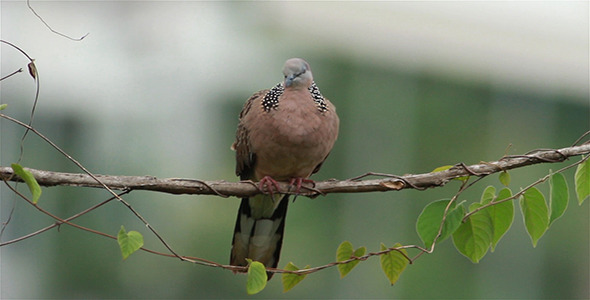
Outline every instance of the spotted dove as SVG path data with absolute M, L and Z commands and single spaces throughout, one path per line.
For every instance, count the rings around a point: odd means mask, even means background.
M 242 199 L 239 209 L 233 238 L 230 265 L 247 266 L 246 258 L 263 263 L 267 267 L 277 268 L 282 242 L 289 196 L 280 193 L 277 181 L 290 181 L 298 193 L 302 182 L 313 182 L 307 178 L 318 171 L 334 145 L 338 134 L 339 120 L 334 107 L 329 100 L 323 97 L 313 80 L 311 69 L 307 62 L 299 58 L 293 58 L 286 61 L 283 68 L 284 80 L 270 89 L 258 91 L 247 100 L 241 112 L 235 140 L 231 148 L 236 151 L 236 174 L 243 180 L 250 180 L 258 182 L 261 189 L 265 189 L 267 193 Z M 273 273 L 268 273 L 269 280 Z

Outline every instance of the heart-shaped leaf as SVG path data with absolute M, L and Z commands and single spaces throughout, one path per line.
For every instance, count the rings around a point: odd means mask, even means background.
M 394 250 L 380 256 L 381 267 L 388 279 L 391 285 L 395 284 L 395 283 L 399 278 L 401 274 L 405 269 L 408 264 L 408 260 L 403 254 L 396 250 Z M 381 242 L 381 251 L 389 249 Z M 397 242 L 394 246 L 394 248 L 403 246 Z M 407 255 L 406 249 L 401 249 L 400 251 Z
M 462 254 L 469 258 L 472 262 L 477 263 L 486 255 L 491 243 L 493 234 L 492 223 L 491 219 L 486 209 L 473 213 L 464 223 L 463 222 L 453 234 L 453 241 L 458 251 Z M 469 208 L 471 212 L 482 206 L 482 203 L 472 203 Z
M 127 259 L 130 255 L 139 249 L 143 246 L 143 237 L 140 233 L 136 231 L 132 231 L 126 232 L 124 226 L 122 226 L 118 234 L 118 238 L 117 238 L 123 258 L 123 259 Z
M 249 260 L 249 265 L 247 273 L 248 277 L 246 286 L 248 294 L 252 295 L 258 293 L 264 289 L 266 285 L 268 279 L 265 266 L 261 263 L 256 261 Z
M 520 204 L 526 229 L 532 241 L 534 247 L 536 247 L 538 241 L 548 228 L 549 222 L 548 209 L 543 195 L 537 188 L 533 187 L 527 190 L 526 190 L 520 200 Z
M 283 273 L 282 276 L 283 292 L 287 292 L 300 282 L 306 277 L 306 274 L 301 275 L 288 273 Z M 291 262 L 290 262 L 285 266 L 285 270 L 294 271 L 301 270 Z M 308 264 L 304 269 L 306 269 L 310 267 Z
M 420 215 L 416 224 L 416 229 L 420 237 L 424 243 L 427 249 L 431 247 L 439 231 L 445 210 L 450 200 L 438 200 L 440 201 L 435 201 L 429 204 L 425 207 Z M 464 208 L 462 205 L 456 206 L 454 201 L 449 208 L 445 220 L 440 236 L 437 241 L 438 244 L 447 238 L 460 226 L 464 213 Z
M 364 255 L 366 251 L 366 247 L 361 247 L 353 251 L 353 246 L 349 241 L 345 241 L 341 243 L 337 250 L 336 257 L 337 261 L 345 261 L 350 259 L 354 257 L 359 257 Z M 339 271 L 342 278 L 346 276 L 360 261 L 359 260 L 355 260 L 345 264 L 341 264 L 337 265 Z
M 514 217 L 514 204 L 512 200 L 508 200 L 491 206 L 485 209 L 488 213 L 490 217 L 492 223 L 493 239 L 492 237 L 491 249 L 492 253 L 494 251 L 496 246 L 499 241 L 512 225 Z M 498 194 L 498 195 L 494 202 L 497 202 L 508 198 L 512 196 L 511 190 L 507 188 L 503 188 Z
M 567 208 L 569 200 L 569 192 L 568 188 L 567 183 L 564 176 L 560 173 L 556 173 L 551 176 L 550 181 L 550 215 L 549 224 L 550 224 L 557 219 L 562 216 Z
M 575 187 L 578 200 L 578 204 L 581 205 L 584 201 L 590 194 L 590 159 L 586 159 L 586 161 L 578 165 L 575 174 Z

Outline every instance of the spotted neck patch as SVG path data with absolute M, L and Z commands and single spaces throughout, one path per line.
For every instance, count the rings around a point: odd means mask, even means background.
M 284 92 L 284 88 L 283 83 L 279 83 L 276 85 L 267 92 L 262 101 L 262 106 L 264 110 L 264 111 L 268 112 L 272 109 L 277 109 L 279 104 L 279 98 Z
M 312 82 L 312 84 L 309 88 L 309 90 L 311 94 L 314 101 L 318 107 L 318 110 L 323 113 L 324 112 L 328 110 L 328 107 L 326 102 L 324 98 L 319 89 L 315 83 L 316 82 Z
M 268 112 L 272 109 L 277 109 L 279 105 L 279 100 L 280 96 L 284 93 L 284 88 L 283 83 L 278 83 L 266 93 L 261 103 L 264 111 Z M 312 96 L 313 100 L 317 106 L 319 111 L 323 113 L 328 110 L 327 103 L 314 81 L 308 89 Z

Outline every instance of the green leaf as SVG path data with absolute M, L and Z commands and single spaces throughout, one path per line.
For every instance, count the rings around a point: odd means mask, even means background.
M 435 201 L 429 204 L 424 208 L 417 221 L 416 225 L 416 229 L 426 248 L 431 248 L 432 245 L 440 229 L 445 209 L 450 201 L 451 200 L 438 200 L 440 201 Z M 457 207 L 454 201 L 449 208 L 441 234 L 437 241 L 438 244 L 443 241 L 451 235 L 461 224 L 464 213 L 464 208 L 461 204 Z
M 442 166 L 438 167 L 431 171 L 431 173 L 434 173 L 444 171 L 452 168 L 453 167 L 455 166 L 451 165 L 444 165 L 446 166 Z M 469 176 L 463 176 L 461 177 L 453 178 L 453 180 L 465 181 L 468 180 Z
M 7 107 L 7 104 L 0 104 L 0 111 L 3 110 Z
M 18 164 L 10 164 L 15 174 L 22 178 L 27 185 L 32 195 L 32 202 L 36 205 L 40 197 L 42 192 L 41 188 L 31 172 L 25 169 Z
M 477 263 L 485 256 L 490 246 L 493 235 L 492 222 L 488 212 L 484 209 L 473 214 L 453 233 L 453 242 L 457 250 L 462 254 L 469 258 L 472 262 Z M 469 208 L 472 211 L 482 206 L 480 203 L 472 203 Z
M 485 209 L 488 213 L 492 222 L 492 228 L 493 234 L 491 246 L 491 251 L 493 252 L 497 244 L 504 234 L 508 231 L 512 224 L 514 219 L 514 204 L 512 200 L 508 200 L 491 206 Z M 493 202 L 498 202 L 504 199 L 506 199 L 512 196 L 511 190 L 507 188 L 503 188 L 498 194 L 498 196 Z
M 248 275 L 247 280 L 246 289 L 247 287 L 247 293 L 251 295 L 258 293 L 264 289 L 267 283 L 267 279 L 268 279 L 265 267 L 261 262 L 253 261 L 248 259 L 249 263 L 247 274 Z
M 575 187 L 578 200 L 578 204 L 581 205 L 584 201 L 590 194 L 590 159 L 587 159 L 586 161 L 578 165 L 575 174 Z
M 560 173 L 556 173 L 551 176 L 549 181 L 550 185 L 550 211 L 549 226 L 557 219 L 562 216 L 567 208 L 569 200 L 569 192 L 568 188 L 567 183 L 564 176 Z
M 407 258 L 402 254 L 398 251 L 394 250 L 380 256 L 381 267 L 385 274 L 389 280 L 391 285 L 395 284 L 395 283 L 399 278 L 401 274 L 405 269 L 408 264 Z M 389 249 L 381 242 L 381 251 Z M 400 247 L 403 245 L 396 243 L 393 248 Z M 401 249 L 400 251 L 407 255 L 406 249 Z
M 435 168 L 436 169 L 432 170 L 432 174 L 433 173 L 444 171 L 449 169 L 453 167 L 452 165 L 444 165 L 446 166 L 442 166 Z
M 355 250 L 354 254 L 353 252 L 354 257 L 360 257 L 364 255 L 366 251 L 366 247 L 362 246 Z
M 140 233 L 136 231 L 132 231 L 126 232 L 124 226 L 122 226 L 118 234 L 117 240 L 119 244 L 123 259 L 127 259 L 130 255 L 142 247 L 144 243 L 143 241 L 143 237 Z
M 348 241 L 344 241 L 344 242 L 340 244 L 337 250 L 336 257 L 336 261 L 344 261 L 352 258 L 353 257 L 359 257 L 364 255 L 366 251 L 366 247 L 361 247 L 357 249 L 353 252 L 353 248 L 352 244 Z M 342 278 L 346 276 L 360 261 L 356 260 L 345 264 L 338 264 L 337 267 Z
M 548 209 L 543 195 L 537 188 L 533 187 L 524 192 L 520 200 L 520 204 L 526 229 L 532 241 L 534 247 L 536 247 L 537 243 L 540 238 L 546 231 L 549 224 Z
M 487 186 L 482 195 L 480 202 L 482 204 L 487 204 L 494 200 L 496 191 L 495 187 L 493 186 Z
M 306 274 L 302 275 L 287 273 L 283 273 L 282 276 L 283 292 L 287 292 L 300 282 L 306 277 Z M 290 262 L 285 266 L 284 270 L 294 271 L 301 270 L 291 262 Z M 308 264 L 304 269 L 306 269 L 310 267 Z
M 510 174 L 506 171 L 501 171 L 499 175 L 499 180 L 503 185 L 507 187 L 510 184 L 511 178 Z

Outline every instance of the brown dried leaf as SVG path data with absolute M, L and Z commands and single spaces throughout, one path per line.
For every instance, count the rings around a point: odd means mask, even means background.
M 29 74 L 36 80 L 37 78 L 37 70 L 33 59 L 28 65 Z

